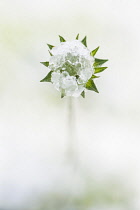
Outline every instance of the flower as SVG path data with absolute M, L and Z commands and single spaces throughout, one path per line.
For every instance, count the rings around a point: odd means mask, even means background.
M 94 58 L 94 56 L 98 50 L 100 48 L 99 47 L 94 50 L 91 53 L 90 51 L 87 47 L 86 41 L 86 37 L 81 41 L 78 40 L 79 35 L 77 35 L 76 40 L 70 41 L 65 41 L 64 37 L 59 36 L 60 38 L 60 45 L 56 47 L 53 46 L 48 44 L 50 50 L 49 52 L 51 56 L 49 62 L 40 62 L 43 64 L 48 67 L 49 71 L 48 75 L 40 82 L 51 82 L 57 90 L 61 92 L 61 97 L 68 96 L 72 96 L 77 97 L 81 95 L 85 98 L 85 91 L 86 89 L 93 90 L 96 92 L 98 92 L 93 80 L 94 79 L 99 77 L 93 75 L 100 72 L 107 68 L 108 67 L 102 67 L 100 66 L 108 60 L 103 60 Z
M 56 89 L 65 95 L 78 97 L 85 89 L 85 85 L 87 82 L 91 77 L 93 73 L 93 67 L 94 58 L 90 55 L 90 51 L 78 40 L 74 40 L 74 41 L 63 42 L 57 47 L 53 47 L 51 51 L 52 55 L 49 62 L 49 67 L 50 71 L 54 71 L 52 73 L 51 81 Z

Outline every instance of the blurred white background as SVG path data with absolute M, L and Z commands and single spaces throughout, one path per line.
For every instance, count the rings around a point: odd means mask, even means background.
M 81 40 L 86 34 L 89 49 L 92 50 L 100 46 L 97 57 L 110 59 L 107 64 L 108 68 L 96 82 L 100 94 L 89 91 L 86 95 L 86 99 L 78 98 L 74 100 L 75 114 L 76 137 L 75 148 L 79 161 L 80 167 L 84 168 L 86 176 L 92 178 L 97 185 L 108 182 L 119 182 L 120 192 L 122 192 L 121 185 L 126 190 L 125 194 L 129 193 L 131 198 L 127 209 L 131 209 L 135 210 L 140 209 L 140 100 L 139 92 L 140 88 L 139 84 L 140 78 L 140 61 L 139 57 L 140 43 L 140 4 L 138 0 L 120 0 L 116 1 L 110 0 L 87 0 L 77 0 L 73 1 L 69 0 L 26 0 L 22 1 L 16 0 L 0 0 L 0 69 L 1 73 L 0 80 L 0 209 L 20 209 L 28 201 L 34 203 L 37 197 L 41 194 L 56 190 L 64 188 L 64 192 L 71 191 L 73 186 L 73 191 L 80 192 L 81 181 L 80 180 L 81 174 L 76 176 L 67 168 L 69 163 L 65 163 L 65 153 L 68 144 L 67 139 L 67 119 L 68 115 L 67 110 L 67 98 L 61 99 L 59 92 L 56 91 L 51 84 L 38 82 L 46 75 L 47 69 L 39 61 L 45 61 L 49 59 L 48 49 L 46 43 L 54 45 L 59 45 L 59 40 L 58 35 L 62 35 L 67 40 L 73 40 L 79 32 Z M 126 209 L 122 205 L 115 207 L 116 203 L 109 208 L 109 203 L 107 209 Z M 105 210 L 105 206 L 95 208 Z

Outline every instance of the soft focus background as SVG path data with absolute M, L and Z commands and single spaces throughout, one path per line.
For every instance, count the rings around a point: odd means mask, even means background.
M 0 210 L 61 210 L 140 210 L 140 98 L 139 94 L 140 88 L 140 60 L 139 56 L 140 44 L 140 5 L 139 0 L 120 0 L 116 1 L 110 0 L 87 0 L 74 0 L 23 0 L 0 0 L 0 7 L 0 131 Z M 109 59 L 108 68 L 96 82 L 100 94 L 88 91 L 85 98 L 77 98 L 73 101 L 74 105 L 75 142 L 73 144 L 75 151 L 76 157 L 67 158 L 68 143 L 68 98 L 61 99 L 59 93 L 48 83 L 39 82 L 47 73 L 47 69 L 39 62 L 50 59 L 46 44 L 59 45 L 58 35 L 62 35 L 67 40 L 73 40 L 79 32 L 80 39 L 87 35 L 88 46 L 91 51 L 100 45 L 97 57 Z

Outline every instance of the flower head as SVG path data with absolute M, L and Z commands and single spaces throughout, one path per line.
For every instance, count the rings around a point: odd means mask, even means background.
M 61 92 L 61 97 L 68 96 L 72 96 L 77 97 L 81 95 L 85 98 L 85 91 L 86 89 L 93 90 L 96 92 L 98 92 L 93 80 L 93 79 L 98 77 L 97 76 L 93 75 L 102 71 L 108 67 L 102 67 L 100 66 L 108 60 L 102 60 L 94 58 L 94 56 L 99 48 L 99 47 L 94 50 L 91 53 L 90 51 L 87 47 L 86 41 L 86 37 L 81 41 L 77 40 L 79 35 L 77 35 L 76 40 L 70 41 L 65 41 L 63 37 L 60 36 L 60 45 L 56 47 L 49 45 L 50 51 L 49 51 L 51 56 L 49 62 L 40 62 L 49 68 L 49 72 L 48 75 L 40 82 L 51 82 L 57 90 Z

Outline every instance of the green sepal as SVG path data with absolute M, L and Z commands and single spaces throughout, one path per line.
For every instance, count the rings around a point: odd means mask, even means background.
M 90 52 L 91 57 L 92 56 L 96 56 L 95 55 L 97 52 L 99 48 L 98 46 L 97 48 Z
M 45 78 L 40 81 L 41 82 L 51 82 L 51 75 L 53 71 L 50 71 Z
M 65 95 L 65 90 L 63 88 L 61 91 L 61 97 L 62 99 Z
M 49 49 L 48 51 L 51 57 L 52 56 L 54 55 L 50 52 L 50 51 Z
M 107 59 L 101 59 L 95 58 L 95 61 L 93 65 L 95 67 L 100 66 L 109 60 Z
M 50 50 L 55 46 L 48 44 L 47 44 Z
M 66 42 L 66 41 L 63 37 L 59 35 L 60 41 L 61 42 Z
M 91 79 L 99 78 L 101 76 L 92 75 Z
M 86 35 L 82 41 L 80 42 L 87 47 Z
M 98 68 L 93 68 L 95 69 L 94 74 L 99 73 L 103 71 L 109 67 L 96 67 Z
M 79 38 L 79 32 L 76 37 L 76 40 L 80 39 Z
M 98 93 L 100 92 L 98 91 L 96 86 L 92 79 L 89 79 L 87 83 L 86 82 L 86 87 L 89 91 L 90 90 L 94 91 Z
M 42 64 L 47 67 L 49 66 L 49 62 L 47 61 L 45 62 L 39 62 Z
M 81 94 L 82 97 L 85 98 L 85 92 L 84 90 Z

